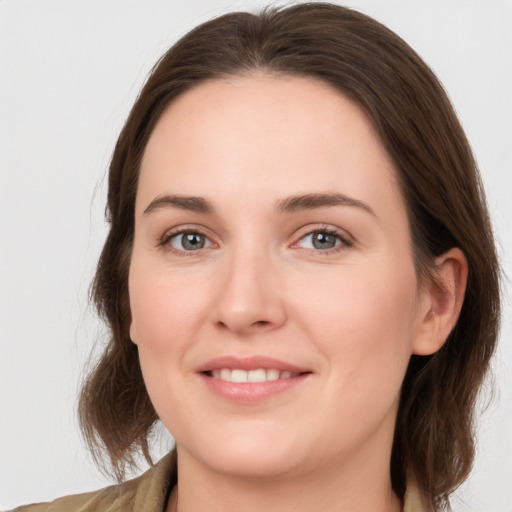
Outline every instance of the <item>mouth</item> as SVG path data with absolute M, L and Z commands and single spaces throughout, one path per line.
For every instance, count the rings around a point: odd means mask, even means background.
M 260 368 L 248 371 L 241 369 L 223 368 L 205 372 L 207 376 L 227 382 L 236 383 L 261 383 L 279 380 L 280 379 L 288 379 L 297 377 L 307 372 L 297 372 L 285 371 L 275 368 L 265 369 L 267 368 Z
M 246 358 L 228 356 L 212 359 L 196 370 L 211 391 L 229 400 L 233 400 L 237 402 L 250 403 L 263 400 L 294 388 L 304 381 L 313 373 L 311 370 L 272 358 L 257 356 Z

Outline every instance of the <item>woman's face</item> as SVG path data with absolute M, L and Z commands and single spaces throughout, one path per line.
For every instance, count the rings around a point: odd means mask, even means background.
M 258 74 L 250 77 L 219 80 L 201 84 L 178 98 L 164 113 L 149 140 L 142 163 L 136 203 L 135 237 L 129 277 L 132 339 L 138 346 L 143 375 L 158 416 L 177 441 L 180 462 L 188 460 L 210 470 L 225 474 L 278 476 L 295 475 L 315 469 L 363 467 L 373 460 L 387 471 L 401 382 L 430 306 L 426 292 L 420 292 L 412 255 L 407 213 L 391 161 L 367 118 L 355 104 L 320 81 Z

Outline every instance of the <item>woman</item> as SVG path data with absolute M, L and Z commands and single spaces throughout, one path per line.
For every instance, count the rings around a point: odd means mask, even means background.
M 402 40 L 372 19 L 345 8 L 315 2 L 259 14 L 228 14 L 187 33 L 158 63 L 135 104 L 118 141 L 110 167 L 108 205 L 110 228 L 94 282 L 94 300 L 111 327 L 112 340 L 81 393 L 80 414 L 85 435 L 98 457 L 104 448 L 118 477 L 139 449 L 150 459 L 148 438 L 158 418 L 176 439 L 177 449 L 138 480 L 91 494 L 64 498 L 51 505 L 34 505 L 34 510 L 253 510 L 441 510 L 453 489 L 467 477 L 473 457 L 472 410 L 496 342 L 499 308 L 498 266 L 483 194 L 470 148 L 446 95 L 430 70 Z

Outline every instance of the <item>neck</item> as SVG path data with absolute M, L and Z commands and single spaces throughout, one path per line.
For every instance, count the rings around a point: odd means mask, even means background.
M 217 473 L 204 468 L 192 458 L 178 450 L 179 455 L 178 476 L 178 484 L 173 491 L 166 512 L 202 512 L 206 509 L 210 512 L 280 512 L 284 510 L 298 512 L 310 512 L 315 509 L 324 512 L 348 511 L 353 512 L 401 512 L 402 504 L 392 490 L 388 463 L 384 468 L 368 467 L 355 472 L 340 470 L 340 466 L 319 468 L 307 471 L 300 475 L 250 479 Z

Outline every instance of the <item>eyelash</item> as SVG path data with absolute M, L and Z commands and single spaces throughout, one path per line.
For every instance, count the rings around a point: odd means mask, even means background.
M 158 246 L 165 248 L 167 251 L 175 253 L 181 256 L 194 256 L 198 254 L 202 248 L 195 250 L 182 250 L 172 247 L 170 243 L 172 239 L 181 235 L 193 234 L 203 236 L 208 242 L 212 246 L 216 246 L 215 242 L 213 242 L 209 236 L 200 229 L 196 227 L 192 227 L 188 228 L 187 227 L 174 230 L 170 232 L 166 232 L 158 241 Z
M 190 256 L 196 256 L 202 249 L 217 245 L 209 236 L 200 229 L 193 227 L 188 228 L 182 228 L 165 233 L 158 241 L 158 246 L 164 247 L 168 251 L 181 255 Z M 317 254 L 326 255 L 339 253 L 354 245 L 353 239 L 344 232 L 343 233 L 337 228 L 326 225 L 322 225 L 312 229 L 310 229 L 302 234 L 298 238 L 290 247 L 299 249 L 298 244 L 307 237 L 316 234 L 324 234 L 336 237 L 340 244 L 332 248 L 326 249 L 316 249 L 304 248 Z M 169 244 L 174 237 L 188 234 L 196 234 L 204 237 L 211 246 L 193 250 L 182 250 L 174 248 Z
M 325 234 L 336 237 L 340 242 L 340 244 L 330 249 L 306 249 L 314 252 L 315 254 L 324 255 L 330 255 L 339 253 L 354 245 L 354 241 L 346 232 L 342 232 L 340 229 L 327 225 L 322 225 L 312 229 L 308 229 L 305 233 L 301 234 L 297 241 L 292 244 L 292 248 L 297 248 L 298 244 L 307 237 L 316 234 Z

